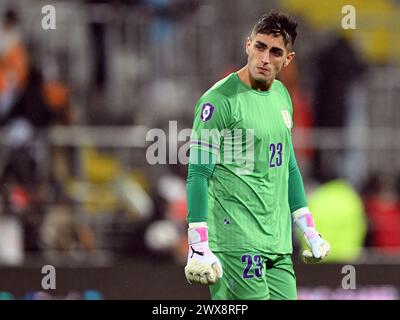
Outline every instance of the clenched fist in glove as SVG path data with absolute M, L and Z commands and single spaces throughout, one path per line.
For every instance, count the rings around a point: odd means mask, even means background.
M 315 228 L 312 216 L 308 208 L 302 208 L 292 213 L 294 221 L 303 233 L 307 245 L 309 249 L 303 251 L 303 261 L 307 263 L 316 263 L 320 261 L 327 256 L 330 250 L 330 244 L 325 240 L 321 236 Z
M 222 278 L 223 272 L 222 266 L 218 258 L 213 254 L 208 245 L 208 231 L 207 224 L 203 222 L 204 223 L 193 223 L 189 224 L 188 237 L 189 246 L 187 264 L 185 268 L 185 275 L 188 282 L 193 284 L 213 285 L 218 279 Z

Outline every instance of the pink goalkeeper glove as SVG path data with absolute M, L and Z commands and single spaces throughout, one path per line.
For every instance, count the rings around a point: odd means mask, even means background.
M 189 223 L 188 235 L 189 245 L 187 264 L 185 268 L 185 275 L 188 282 L 192 284 L 197 284 L 210 285 L 215 283 L 220 278 L 222 278 L 223 272 L 222 266 L 218 258 L 213 254 L 208 245 L 208 229 L 206 223 Z
M 314 222 L 311 214 L 308 208 L 306 207 L 297 210 L 292 214 L 294 221 L 303 233 L 309 250 L 303 251 L 303 261 L 306 263 L 316 263 L 320 261 L 327 256 L 330 250 L 330 245 L 327 241 L 323 239 L 319 233 L 315 228 Z

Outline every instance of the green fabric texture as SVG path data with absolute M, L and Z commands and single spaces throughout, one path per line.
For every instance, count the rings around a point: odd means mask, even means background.
M 215 284 L 209 287 L 212 300 L 297 300 L 296 280 L 291 255 L 270 255 L 252 252 L 226 252 L 224 253 L 214 252 L 221 262 L 224 272 L 224 276 Z
M 291 147 L 291 151 L 289 163 L 289 192 L 288 197 L 289 201 L 290 211 L 293 212 L 299 209 L 307 206 L 306 194 L 304 188 L 303 180 L 299 169 L 297 163 L 295 156 L 293 145 Z
M 211 177 L 214 170 L 217 159 L 215 154 L 202 150 L 203 149 L 192 148 L 190 156 L 187 181 L 188 222 L 207 222 L 208 210 L 208 179 Z M 293 148 L 293 145 L 292 147 L 289 164 L 289 205 L 292 212 L 307 206 L 307 202 L 302 177 L 298 167 Z

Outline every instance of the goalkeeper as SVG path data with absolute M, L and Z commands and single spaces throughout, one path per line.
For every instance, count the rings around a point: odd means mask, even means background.
M 187 185 L 188 219 L 189 226 L 188 235 L 189 240 L 188 259 L 184 274 L 190 283 L 209 285 L 212 299 L 297 299 L 296 280 L 291 258 L 292 250 L 292 218 L 303 234 L 310 249 L 303 252 L 304 260 L 308 262 L 318 262 L 328 254 L 330 246 L 320 235 L 315 228 L 312 216 L 308 209 L 302 178 L 297 165 L 292 143 L 292 105 L 288 92 L 282 83 L 275 79 L 282 68 L 287 66 L 295 56 L 293 45 L 297 34 L 296 29 L 297 23 L 287 16 L 277 12 L 271 12 L 256 23 L 246 42 L 247 64 L 240 70 L 219 81 L 200 98 L 195 107 L 195 116 L 191 140 Z M 245 162 L 242 154 L 246 154 Z

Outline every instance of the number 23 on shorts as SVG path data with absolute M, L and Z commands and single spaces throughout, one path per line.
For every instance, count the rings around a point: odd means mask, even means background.
M 245 267 L 243 271 L 242 276 L 244 279 L 250 279 L 255 277 L 259 278 L 262 277 L 263 268 L 263 264 L 261 256 L 259 255 L 244 254 L 241 258 L 242 263 L 244 263 Z M 252 268 L 253 266 L 254 264 L 254 268 Z

